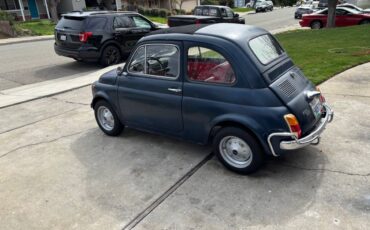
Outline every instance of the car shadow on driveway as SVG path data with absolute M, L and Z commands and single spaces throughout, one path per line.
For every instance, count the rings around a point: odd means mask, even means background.
M 192 168 L 206 157 L 210 152 L 209 148 L 171 139 L 126 128 L 120 137 L 108 137 L 97 128 L 85 133 L 72 143 L 71 148 L 79 162 L 86 167 L 84 181 L 86 189 L 85 193 L 89 202 L 95 203 L 95 207 L 108 215 L 113 216 L 121 223 L 125 223 L 129 221 L 174 184 Z
M 323 168 L 325 164 L 325 157 L 318 148 L 310 147 L 289 153 L 284 157 L 269 159 L 265 167 L 255 174 L 248 176 L 238 175 L 224 168 L 215 157 L 208 162 L 183 184 L 148 217 L 150 222 L 154 219 L 150 217 L 160 215 L 159 220 L 165 221 L 158 226 L 168 226 L 178 218 L 189 218 L 194 223 L 194 227 L 202 226 L 202 223 L 216 223 L 221 221 L 223 225 L 232 227 L 232 220 L 241 219 L 244 224 L 273 223 L 280 223 L 306 210 L 314 200 L 323 175 L 319 170 L 310 170 Z M 84 180 L 87 198 L 95 204 L 96 208 L 120 221 L 124 225 L 146 208 L 156 199 L 210 153 L 210 148 L 134 130 L 126 129 L 120 137 L 109 137 L 105 135 L 98 129 L 93 129 L 76 140 L 72 145 L 72 150 L 77 158 L 86 168 L 86 175 Z M 192 213 L 187 216 L 180 216 L 184 213 Z M 172 210 L 178 210 L 175 214 Z

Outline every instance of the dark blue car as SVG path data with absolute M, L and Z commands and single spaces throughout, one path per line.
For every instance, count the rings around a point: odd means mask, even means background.
M 235 24 L 214 24 L 212 25 L 195 25 L 171 28 L 157 31 L 141 39 L 134 49 L 124 67 L 104 74 L 92 85 L 93 95 L 92 105 L 98 125 L 108 135 L 119 135 L 125 126 L 176 137 L 201 144 L 213 143 L 215 153 L 226 167 L 239 173 L 246 174 L 256 171 L 262 164 L 266 154 L 278 156 L 286 150 L 298 149 L 310 144 L 317 144 L 325 127 L 333 119 L 333 112 L 326 103 L 320 92 L 303 74 L 294 64 L 273 36 L 266 31 L 258 27 Z

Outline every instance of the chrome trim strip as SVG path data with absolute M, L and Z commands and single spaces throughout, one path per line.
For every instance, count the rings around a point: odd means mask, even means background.
M 294 139 L 295 140 L 289 141 L 284 141 L 280 142 L 280 149 L 287 150 L 291 150 L 301 148 L 306 146 L 310 144 L 318 144 L 320 138 L 320 134 L 325 130 L 326 125 L 332 121 L 334 116 L 334 112 L 333 111 L 328 105 L 324 104 L 323 105 L 325 108 L 326 112 L 326 116 L 320 120 L 320 123 L 318 127 L 312 132 L 308 135 L 300 139 L 297 138 L 293 133 L 287 132 L 282 132 L 272 133 L 268 136 L 267 141 L 271 152 L 273 156 L 277 157 L 279 155 L 275 153 L 274 148 L 273 148 L 271 139 L 276 136 L 285 137 L 290 137 Z

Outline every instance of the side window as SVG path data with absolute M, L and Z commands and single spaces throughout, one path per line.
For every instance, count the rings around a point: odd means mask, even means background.
M 151 25 L 146 20 L 141 17 L 137 16 L 133 16 L 135 17 L 132 17 L 136 27 L 148 29 L 152 28 L 151 27 Z
M 93 17 L 89 19 L 86 27 L 88 31 L 89 30 L 93 31 L 98 30 L 104 30 L 107 20 L 106 18 L 98 17 Z
M 133 23 L 131 19 L 129 17 L 125 16 L 118 16 L 120 17 L 115 17 L 114 20 L 114 28 L 128 28 L 133 27 Z
M 145 46 L 142 46 L 138 48 L 135 53 L 131 60 L 132 60 L 128 68 L 128 71 L 132 73 L 141 73 L 141 74 L 145 73 Z
M 231 9 L 226 9 L 227 17 L 229 18 L 233 18 L 234 16 L 234 15 Z
M 218 16 L 218 12 L 217 9 L 213 8 L 210 8 L 209 11 L 209 16 Z
M 170 45 L 147 45 L 146 48 L 147 74 L 159 76 L 177 78 L 179 71 L 179 51 L 177 47 Z
M 127 70 L 132 73 L 136 73 L 145 74 L 153 76 L 166 77 L 175 79 L 179 74 L 179 63 L 180 59 L 179 50 L 176 46 L 172 45 L 145 45 L 138 48 L 131 61 Z
M 209 16 L 209 8 L 203 8 L 203 14 L 201 15 L 205 16 Z
M 200 8 L 195 8 L 194 15 L 202 15 L 202 9 Z
M 202 47 L 196 46 L 188 49 L 187 66 L 187 73 L 188 79 L 192 81 L 225 84 L 233 84 L 236 80 L 235 74 L 230 63 L 228 62 L 226 58 L 216 51 L 214 50 Z
M 226 8 L 221 8 L 221 16 L 223 17 L 227 17 L 227 13 L 225 9 Z

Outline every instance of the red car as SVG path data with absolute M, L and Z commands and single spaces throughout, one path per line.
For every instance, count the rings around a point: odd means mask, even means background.
M 369 24 L 370 22 L 370 14 L 365 14 L 359 11 L 342 7 L 337 7 L 336 12 L 336 18 L 335 22 L 337 27 L 348 26 L 363 24 Z M 307 15 L 303 15 L 302 20 L 298 21 L 302 27 L 310 27 L 313 29 L 319 29 L 325 26 L 326 26 L 327 20 L 328 9 L 326 9 Z

